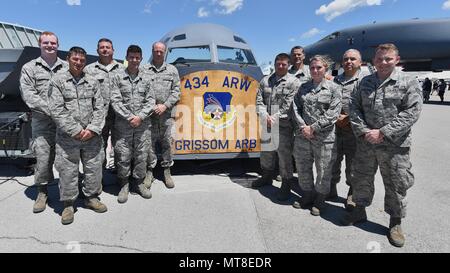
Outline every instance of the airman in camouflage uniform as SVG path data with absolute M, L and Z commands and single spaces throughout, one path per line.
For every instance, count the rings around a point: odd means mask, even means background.
M 21 96 L 24 101 L 31 110 L 32 114 L 32 150 L 37 160 L 35 167 L 34 176 L 35 183 L 38 187 L 38 195 L 33 207 L 33 212 L 38 213 L 45 210 L 48 196 L 47 184 L 53 181 L 53 165 L 55 157 L 55 146 L 56 128 L 55 124 L 51 118 L 48 105 L 48 92 L 51 79 L 57 74 L 67 70 L 67 63 L 57 57 L 58 43 L 58 39 L 54 33 L 50 32 L 43 32 L 39 38 L 39 45 L 41 49 L 41 56 L 27 63 L 22 67 L 20 81 Z
M 399 247 L 404 246 L 405 238 L 401 228 L 401 219 L 406 216 L 406 192 L 414 184 L 414 177 L 411 171 L 410 153 L 411 139 L 411 128 L 418 119 L 422 108 L 422 97 L 420 85 L 417 80 L 395 69 L 400 59 L 397 47 L 392 44 L 382 44 L 377 47 L 373 62 L 378 71 L 374 74 L 363 78 L 351 98 L 350 107 L 350 117 L 353 130 L 358 142 L 357 149 L 352 167 L 353 200 L 357 205 L 343 220 L 343 224 L 348 225 L 367 219 L 365 208 L 371 204 L 374 193 L 374 177 L 379 165 L 385 188 L 385 210 L 390 216 L 390 221 L 388 238 L 392 245 Z
M 138 68 L 142 60 L 142 51 L 140 47 L 135 45 L 130 45 L 127 51 L 126 59 L 128 62 L 128 67 L 117 73 L 113 78 L 111 104 L 116 113 L 114 127 L 116 140 L 114 150 L 117 160 L 117 164 L 118 178 L 121 189 L 118 196 L 118 203 L 124 203 L 128 200 L 129 186 L 129 179 L 131 175 L 136 182 L 140 195 L 147 199 L 152 197 L 150 190 L 144 186 L 143 181 L 146 175 L 147 160 L 148 154 L 151 144 L 151 124 L 149 116 L 155 105 L 154 93 L 150 88 L 150 84 L 143 71 Z
M 85 177 L 82 190 L 86 197 L 85 205 L 97 212 L 101 213 L 107 210 L 106 206 L 99 201 L 98 196 L 101 192 L 102 164 L 104 157 L 102 145 L 101 131 L 104 125 L 105 108 L 98 83 L 95 79 L 82 72 L 86 61 L 86 52 L 81 47 L 72 47 L 68 53 L 69 70 L 52 79 L 49 95 L 49 108 L 57 127 L 56 148 L 56 168 L 60 175 L 60 198 L 64 203 L 64 210 L 62 214 L 62 224 L 69 224 L 73 222 L 74 211 L 73 204 L 79 194 L 78 179 L 79 163 L 82 163 Z
M 342 65 L 344 69 L 343 73 L 334 78 L 334 82 L 340 86 L 342 98 L 341 102 L 342 108 L 340 115 L 336 123 L 336 137 L 337 151 L 336 160 L 333 165 L 332 172 L 331 185 L 329 197 L 331 199 L 338 197 L 336 184 L 341 180 L 341 163 L 345 155 L 345 166 L 346 182 L 349 187 L 347 197 L 346 208 L 351 209 L 355 206 L 352 200 L 351 171 L 352 162 L 356 149 L 356 139 L 351 128 L 349 114 L 349 103 L 351 94 L 360 81 L 364 77 L 364 73 L 361 70 L 361 64 L 362 60 L 360 52 L 355 49 L 349 49 L 343 54 Z
M 291 49 L 291 64 L 292 64 L 288 72 L 289 73 L 293 75 L 299 79 L 301 84 L 302 84 L 310 80 L 311 80 L 311 74 L 310 76 L 309 66 L 304 64 L 305 55 L 303 47 L 300 46 L 296 46 Z
M 105 154 L 108 143 L 108 139 L 111 131 L 111 137 L 112 145 L 114 146 L 115 139 L 113 127 L 115 118 L 114 115 L 115 113 L 110 103 L 112 86 L 111 88 L 113 75 L 118 71 L 124 69 L 123 65 L 113 59 L 114 50 L 112 41 L 106 38 L 102 38 L 98 41 L 97 52 L 99 56 L 99 60 L 86 66 L 85 73 L 95 78 L 100 83 L 101 95 L 102 95 L 106 110 L 105 126 L 102 130 L 102 134 Z M 106 157 L 102 167 L 106 168 Z
M 295 46 L 291 49 L 290 56 L 291 65 L 288 71 L 288 73 L 293 75 L 300 80 L 300 85 L 310 80 L 311 78 L 309 70 L 309 66 L 304 64 L 303 61 L 304 63 L 305 56 L 303 47 L 299 46 Z M 281 175 L 277 175 L 276 178 L 277 181 L 282 181 Z M 294 141 L 294 137 L 292 132 L 292 137 L 291 146 L 293 146 Z M 295 123 L 293 123 L 293 127 L 295 127 Z M 278 162 L 278 159 L 276 159 L 276 162 Z
M 180 80 L 178 70 L 172 65 L 164 62 L 166 48 L 164 44 L 160 42 L 155 42 L 152 47 L 152 62 L 144 66 L 143 70 L 148 74 L 150 78 L 151 87 L 155 95 L 156 105 L 151 116 L 152 146 L 150 150 L 147 165 L 147 175 L 145 180 L 145 184 L 150 187 L 153 180 L 153 169 L 156 165 L 157 161 L 156 149 L 156 143 L 160 143 L 162 159 L 161 165 L 164 170 L 164 177 L 166 188 L 174 188 L 174 183 L 170 172 L 170 168 L 173 164 L 173 157 L 172 153 L 175 107 L 180 98 Z
M 311 215 L 319 216 L 330 189 L 331 170 L 334 159 L 336 146 L 335 139 L 335 123 L 338 118 L 341 111 L 341 94 L 338 86 L 331 81 L 324 78 L 329 65 L 327 59 L 319 54 L 310 59 L 310 69 L 312 80 L 302 85 L 299 91 L 294 98 L 293 109 L 294 120 L 297 124 L 295 132 L 294 155 L 297 168 L 299 185 L 303 192 L 303 196 L 300 202 L 294 202 L 294 208 L 305 208 L 312 204 Z M 317 173 L 316 182 L 314 185 L 313 168 L 313 163 L 315 163 Z
M 293 176 L 292 142 L 293 136 L 293 129 L 289 114 L 289 110 L 293 99 L 300 86 L 300 81 L 295 77 L 288 73 L 289 59 L 289 54 L 281 53 L 275 57 L 275 71 L 272 75 L 266 76 L 261 80 L 256 99 L 257 112 L 262 123 L 262 126 L 266 126 L 276 134 L 275 128 L 278 127 L 279 135 L 275 136 L 278 140 L 278 147 L 272 150 L 261 151 L 260 161 L 262 172 L 262 177 L 252 183 L 252 187 L 256 188 L 262 186 L 272 184 L 272 179 L 275 166 L 275 162 L 278 154 L 278 160 L 282 182 L 280 190 L 277 196 L 278 200 L 288 200 L 290 193 L 290 180 Z

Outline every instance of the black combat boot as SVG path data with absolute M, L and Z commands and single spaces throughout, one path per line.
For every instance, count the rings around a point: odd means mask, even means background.
M 405 242 L 405 237 L 401 227 L 401 218 L 395 217 L 391 217 L 390 220 L 389 229 L 389 233 L 388 238 L 390 243 L 395 246 L 398 247 L 403 247 Z

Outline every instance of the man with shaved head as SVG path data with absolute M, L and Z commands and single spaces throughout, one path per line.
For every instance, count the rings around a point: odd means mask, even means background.
M 151 116 L 151 132 L 152 144 L 149 153 L 147 165 L 147 173 L 144 182 L 149 189 L 153 180 L 153 169 L 156 165 L 157 159 L 155 147 L 159 142 L 162 160 L 161 165 L 164 170 L 164 177 L 166 188 L 173 188 L 174 184 L 170 172 L 170 168 L 173 164 L 172 145 L 172 129 L 174 125 L 175 107 L 180 98 L 180 80 L 178 70 L 172 65 L 165 62 L 166 45 L 160 42 L 155 42 L 152 47 L 152 62 L 144 66 L 143 71 L 149 75 L 150 79 L 150 87 L 154 93 L 156 105 L 153 109 Z
M 356 149 L 356 139 L 351 129 L 349 117 L 349 100 L 354 89 L 365 75 L 361 71 L 362 58 L 360 52 L 355 49 L 349 49 L 344 54 L 342 59 L 343 73 L 334 78 L 334 82 L 340 86 L 342 98 L 341 100 L 342 106 L 341 113 L 336 124 L 336 129 L 337 155 L 336 160 L 333 166 L 330 192 L 329 197 L 330 199 L 336 198 L 338 197 L 336 184 L 340 182 L 341 167 L 341 163 L 345 155 L 345 166 L 346 182 L 349 187 L 349 190 L 347 196 L 346 208 L 349 209 L 353 208 L 354 204 L 352 200 L 352 188 L 350 180 L 350 171 L 352 162 Z

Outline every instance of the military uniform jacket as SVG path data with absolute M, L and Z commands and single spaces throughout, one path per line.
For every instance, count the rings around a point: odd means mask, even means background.
M 256 105 L 258 114 L 264 119 L 269 115 L 277 117 L 281 120 L 286 122 L 290 120 L 289 110 L 295 95 L 298 91 L 300 86 L 300 80 L 288 73 L 284 76 L 277 80 L 276 74 L 274 72 L 273 74 L 266 76 L 261 80 L 256 99 Z
M 122 69 L 112 78 L 112 91 L 111 104 L 116 113 L 123 119 L 127 120 L 133 116 L 139 116 L 143 121 L 148 118 L 155 105 L 154 93 L 150 86 L 150 82 L 147 75 L 147 78 L 141 69 L 137 75 L 133 80 L 126 69 Z
M 335 137 L 334 131 L 335 126 L 334 125 L 341 111 L 341 94 L 338 86 L 331 81 L 325 79 L 316 87 L 314 87 L 313 80 L 309 81 L 301 86 L 299 91 L 296 95 L 292 104 L 293 118 L 298 128 L 296 131 L 296 135 L 302 135 L 298 130 L 305 126 L 311 126 L 314 130 L 315 137 L 320 141 L 334 141 Z
M 101 89 L 101 94 L 103 98 L 105 105 L 106 106 L 110 104 L 111 92 L 111 87 L 113 75 L 120 70 L 124 69 L 124 66 L 120 63 L 114 60 L 113 59 L 112 63 L 106 66 L 102 64 L 98 61 L 88 65 L 85 67 L 84 72 L 97 80 L 100 84 L 99 88 Z
M 50 86 L 50 80 L 57 74 L 67 70 L 69 65 L 58 57 L 52 69 L 50 68 L 46 62 L 40 57 L 39 57 L 27 63 L 22 67 L 20 81 L 20 89 L 22 98 L 27 105 L 31 110 L 31 111 L 50 116 L 50 113 L 48 105 L 48 93 Z
M 291 66 L 288 72 L 288 73 L 293 75 L 300 80 L 301 85 L 302 84 L 312 79 L 311 78 L 311 77 L 308 65 L 303 65 L 302 69 L 296 70 L 295 70 L 294 66 Z
M 358 70 L 352 78 L 346 80 L 345 75 L 344 73 L 341 74 L 334 78 L 334 82 L 340 86 L 341 88 L 341 97 L 342 95 L 341 101 L 342 107 L 341 114 L 349 115 L 350 111 L 350 107 L 349 109 L 350 102 L 350 98 L 354 90 L 365 75 L 364 74 L 361 70 Z
M 179 76 L 178 71 L 175 66 L 165 63 L 159 68 L 150 63 L 143 66 L 143 71 L 150 76 L 149 77 L 151 88 L 154 92 L 156 104 L 164 104 L 168 110 L 172 110 L 180 98 L 180 80 Z
M 417 80 L 408 76 L 403 72 L 395 70 L 383 83 L 377 78 L 376 73 L 365 77 L 361 81 L 358 87 L 351 97 L 350 108 L 350 115 L 353 132 L 357 137 L 361 137 L 372 129 L 380 129 L 385 137 L 385 141 L 380 145 L 391 145 L 403 147 L 408 147 L 412 144 L 410 135 L 412 125 L 418 120 L 422 107 L 422 94 L 420 86 Z
M 88 129 L 99 135 L 100 135 L 105 122 L 105 110 L 98 82 L 96 79 L 85 74 L 82 75 L 81 79 L 77 82 L 68 70 L 66 72 L 59 75 L 52 80 L 49 95 L 49 104 L 51 115 L 57 126 L 58 132 L 72 137 L 76 135 L 83 129 Z

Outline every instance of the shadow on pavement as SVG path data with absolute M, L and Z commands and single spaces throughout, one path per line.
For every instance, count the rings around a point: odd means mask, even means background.
M 450 101 L 443 101 L 445 102 L 437 101 L 429 101 L 423 104 L 439 105 L 450 106 Z
M 366 222 L 354 225 L 354 226 L 367 232 L 368 232 L 380 235 L 386 235 L 390 232 L 389 231 L 388 227 L 387 227 L 371 221 L 369 220 Z
M 16 159 L 4 158 L 0 158 L 0 176 L 3 177 L 25 177 L 30 176 L 34 174 L 34 169 L 35 159 L 18 158 Z

